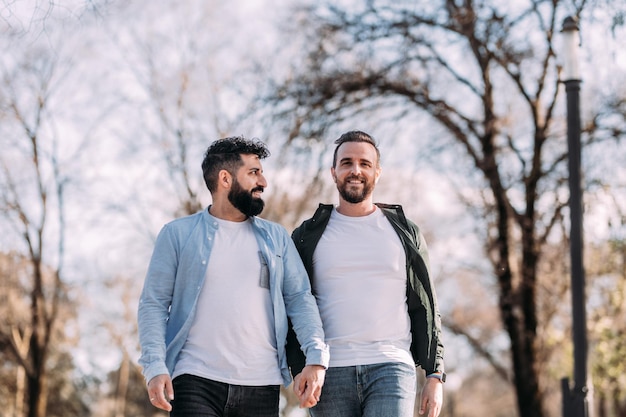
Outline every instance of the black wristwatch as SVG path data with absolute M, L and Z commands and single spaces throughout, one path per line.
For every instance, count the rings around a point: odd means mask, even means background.
M 446 379 L 446 373 L 444 372 L 437 372 L 427 375 L 427 378 L 434 378 L 438 379 L 443 383 L 445 383 Z

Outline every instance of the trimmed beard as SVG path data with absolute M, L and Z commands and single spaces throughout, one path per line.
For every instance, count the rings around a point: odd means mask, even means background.
M 260 198 L 256 198 L 252 196 L 252 193 L 258 191 L 263 191 L 263 187 L 256 187 L 249 191 L 242 188 L 236 179 L 234 179 L 232 187 L 228 194 L 228 199 L 240 212 L 249 217 L 255 216 L 261 213 L 264 208 L 264 201 Z
M 351 177 L 342 182 L 341 184 L 337 183 L 337 188 L 342 198 L 349 203 L 355 204 L 360 203 L 366 199 L 373 191 L 373 186 L 366 180 L 364 180 L 363 185 L 362 191 L 352 190 L 348 189 L 351 187 L 348 183 L 351 179 L 362 179 L 357 177 Z

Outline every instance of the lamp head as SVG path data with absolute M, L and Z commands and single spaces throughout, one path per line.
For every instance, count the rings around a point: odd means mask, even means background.
M 580 38 L 579 28 L 577 18 L 570 16 L 564 19 L 562 31 L 561 60 L 562 68 L 561 81 L 580 80 L 579 56 Z

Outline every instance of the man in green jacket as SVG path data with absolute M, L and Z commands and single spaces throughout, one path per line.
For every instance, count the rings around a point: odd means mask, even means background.
M 292 237 L 307 270 L 320 312 L 331 358 L 322 395 L 316 406 L 309 410 L 313 417 L 413 417 L 417 387 L 416 365 L 422 366 L 427 376 L 419 406 L 419 413 L 437 417 L 441 410 L 445 377 L 440 317 L 434 288 L 431 281 L 426 243 L 417 226 L 405 218 L 401 205 L 373 204 L 373 191 L 381 173 L 379 150 L 372 136 L 360 131 L 350 131 L 337 139 L 331 172 L 339 193 L 338 206 L 321 204 L 311 219 L 307 220 L 294 231 Z M 288 361 L 295 376 L 304 365 L 303 356 L 293 336 L 287 345 Z M 296 377 L 294 389 L 299 397 L 305 396 L 303 386 Z

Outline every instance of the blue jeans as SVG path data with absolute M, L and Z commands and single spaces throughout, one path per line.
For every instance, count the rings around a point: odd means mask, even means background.
M 280 389 L 279 385 L 263 386 L 246 386 L 232 385 L 191 375 L 185 374 L 177 377 L 173 380 L 174 396 L 170 417 L 279 417 L 279 410 Z
M 310 414 L 314 417 L 414 417 L 414 412 L 417 384 L 415 367 L 400 363 L 384 363 L 378 364 L 343 367 L 332 367 L 327 370 L 320 400 L 316 406 L 310 409 Z

